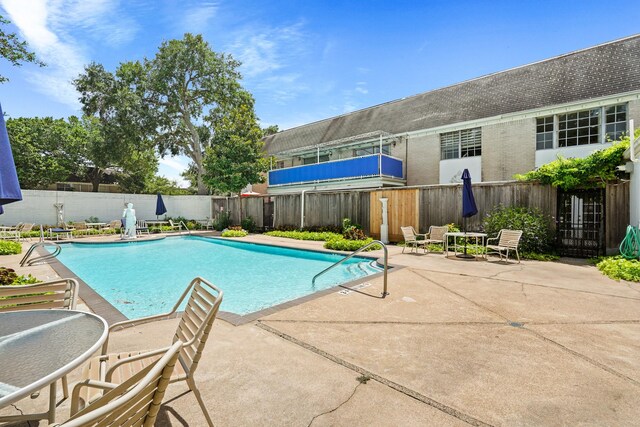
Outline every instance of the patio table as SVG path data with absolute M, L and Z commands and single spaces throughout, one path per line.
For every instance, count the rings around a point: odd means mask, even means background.
M 92 356 L 106 340 L 108 333 L 108 326 L 105 320 L 95 314 L 71 310 L 43 310 L 28 310 L 0 313 L 0 390 L 0 409 L 30 395 L 48 385 L 50 385 L 49 412 L 0 417 L 0 422 L 11 422 L 47 419 L 50 424 L 55 422 L 56 396 L 56 382 Z
M 475 246 L 476 249 L 480 248 L 484 248 L 487 235 L 486 233 L 468 232 L 448 232 L 444 234 L 444 241 L 443 250 L 445 257 L 449 258 L 450 247 L 449 242 L 449 238 L 453 237 L 453 248 L 454 256 L 459 255 L 458 250 L 460 246 L 457 242 L 457 238 L 460 237 L 466 239 L 474 239 L 474 243 L 470 246 Z M 476 260 L 480 258 L 485 258 L 486 256 L 484 250 L 480 253 L 476 250 L 475 255 L 468 257 Z
M 107 225 L 107 223 L 101 222 L 96 222 L 94 223 L 84 223 L 90 228 L 98 228 L 98 229 L 103 227 Z

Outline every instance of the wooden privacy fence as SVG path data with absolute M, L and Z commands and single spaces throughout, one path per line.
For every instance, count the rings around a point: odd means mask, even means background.
M 379 199 L 388 198 L 389 239 L 394 242 L 402 240 L 401 226 L 410 225 L 420 232 L 426 232 L 431 225 L 462 224 L 462 184 L 450 184 L 417 187 L 323 192 L 305 192 L 304 226 L 340 225 L 345 217 L 362 226 L 366 234 L 378 239 L 382 216 L 382 205 Z M 498 205 L 536 208 L 554 218 L 557 213 L 558 192 L 556 188 L 544 184 L 511 182 L 472 184 L 478 210 L 478 214 L 468 219 L 467 230 L 481 230 L 483 218 Z M 301 223 L 301 193 L 265 197 L 250 197 L 241 199 L 244 217 L 251 216 L 259 227 L 280 227 L 285 225 L 299 227 Z M 623 238 L 629 219 L 629 183 L 616 183 L 607 185 L 605 192 L 605 239 L 607 251 L 612 252 Z M 233 224 L 240 224 L 239 198 L 235 197 L 212 199 L 214 218 L 220 211 L 220 207 L 231 213 Z M 264 219 L 265 206 L 273 201 L 273 218 Z

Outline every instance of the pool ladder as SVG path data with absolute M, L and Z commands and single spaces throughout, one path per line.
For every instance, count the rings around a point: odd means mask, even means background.
M 188 233 L 190 235 L 191 235 L 191 231 L 184 222 L 184 221 L 181 220 L 180 223 Z M 180 234 L 182 234 L 181 232 L 180 230 Z
M 382 297 L 383 298 L 390 294 L 387 291 L 387 282 L 388 260 L 388 253 L 387 246 L 382 242 L 378 240 L 375 240 L 371 242 L 353 252 L 344 258 L 338 261 L 314 276 L 312 280 L 312 285 L 314 285 L 317 278 L 353 257 L 354 256 L 368 248 L 374 245 L 379 245 L 383 248 L 384 254 L 383 288 Z
M 32 244 L 20 262 L 21 267 L 25 265 L 29 266 L 33 266 L 37 263 L 49 260 L 54 258 L 58 256 L 61 251 L 61 247 L 57 244 L 53 242 L 48 242 L 44 240 L 44 234 L 43 229 L 41 224 L 40 226 L 40 239 L 38 243 Z M 55 248 L 53 252 L 45 255 L 39 255 L 31 259 L 28 259 L 35 250 L 40 247 L 44 247 L 46 246 L 52 246 Z

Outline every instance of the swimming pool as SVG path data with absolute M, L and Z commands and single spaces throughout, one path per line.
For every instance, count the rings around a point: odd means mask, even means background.
M 322 276 L 312 285 L 313 276 L 345 256 L 340 255 L 195 236 L 185 236 L 145 242 L 119 243 L 75 243 L 65 244 L 58 259 L 112 305 L 130 319 L 168 312 L 193 277 L 200 276 L 210 281 L 223 290 L 224 294 L 221 310 L 243 315 L 288 301 L 340 284 L 380 272 L 375 262 L 369 258 L 355 257 Z

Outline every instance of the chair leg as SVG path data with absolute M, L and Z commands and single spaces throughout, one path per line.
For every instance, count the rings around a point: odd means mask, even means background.
M 520 263 L 520 259 L 517 247 L 515 250 L 518 261 L 518 263 Z
M 63 394 L 65 400 L 69 398 L 69 395 L 68 380 L 66 375 L 62 377 L 61 382 L 62 382 Z
M 404 244 L 402 252 L 403 254 L 407 246 L 407 242 L 405 242 L 405 246 Z
M 193 378 L 187 378 L 187 383 L 189 387 L 194 394 L 197 400 L 206 419 L 209 426 L 214 427 L 213 423 L 200 393 L 197 387 Z

